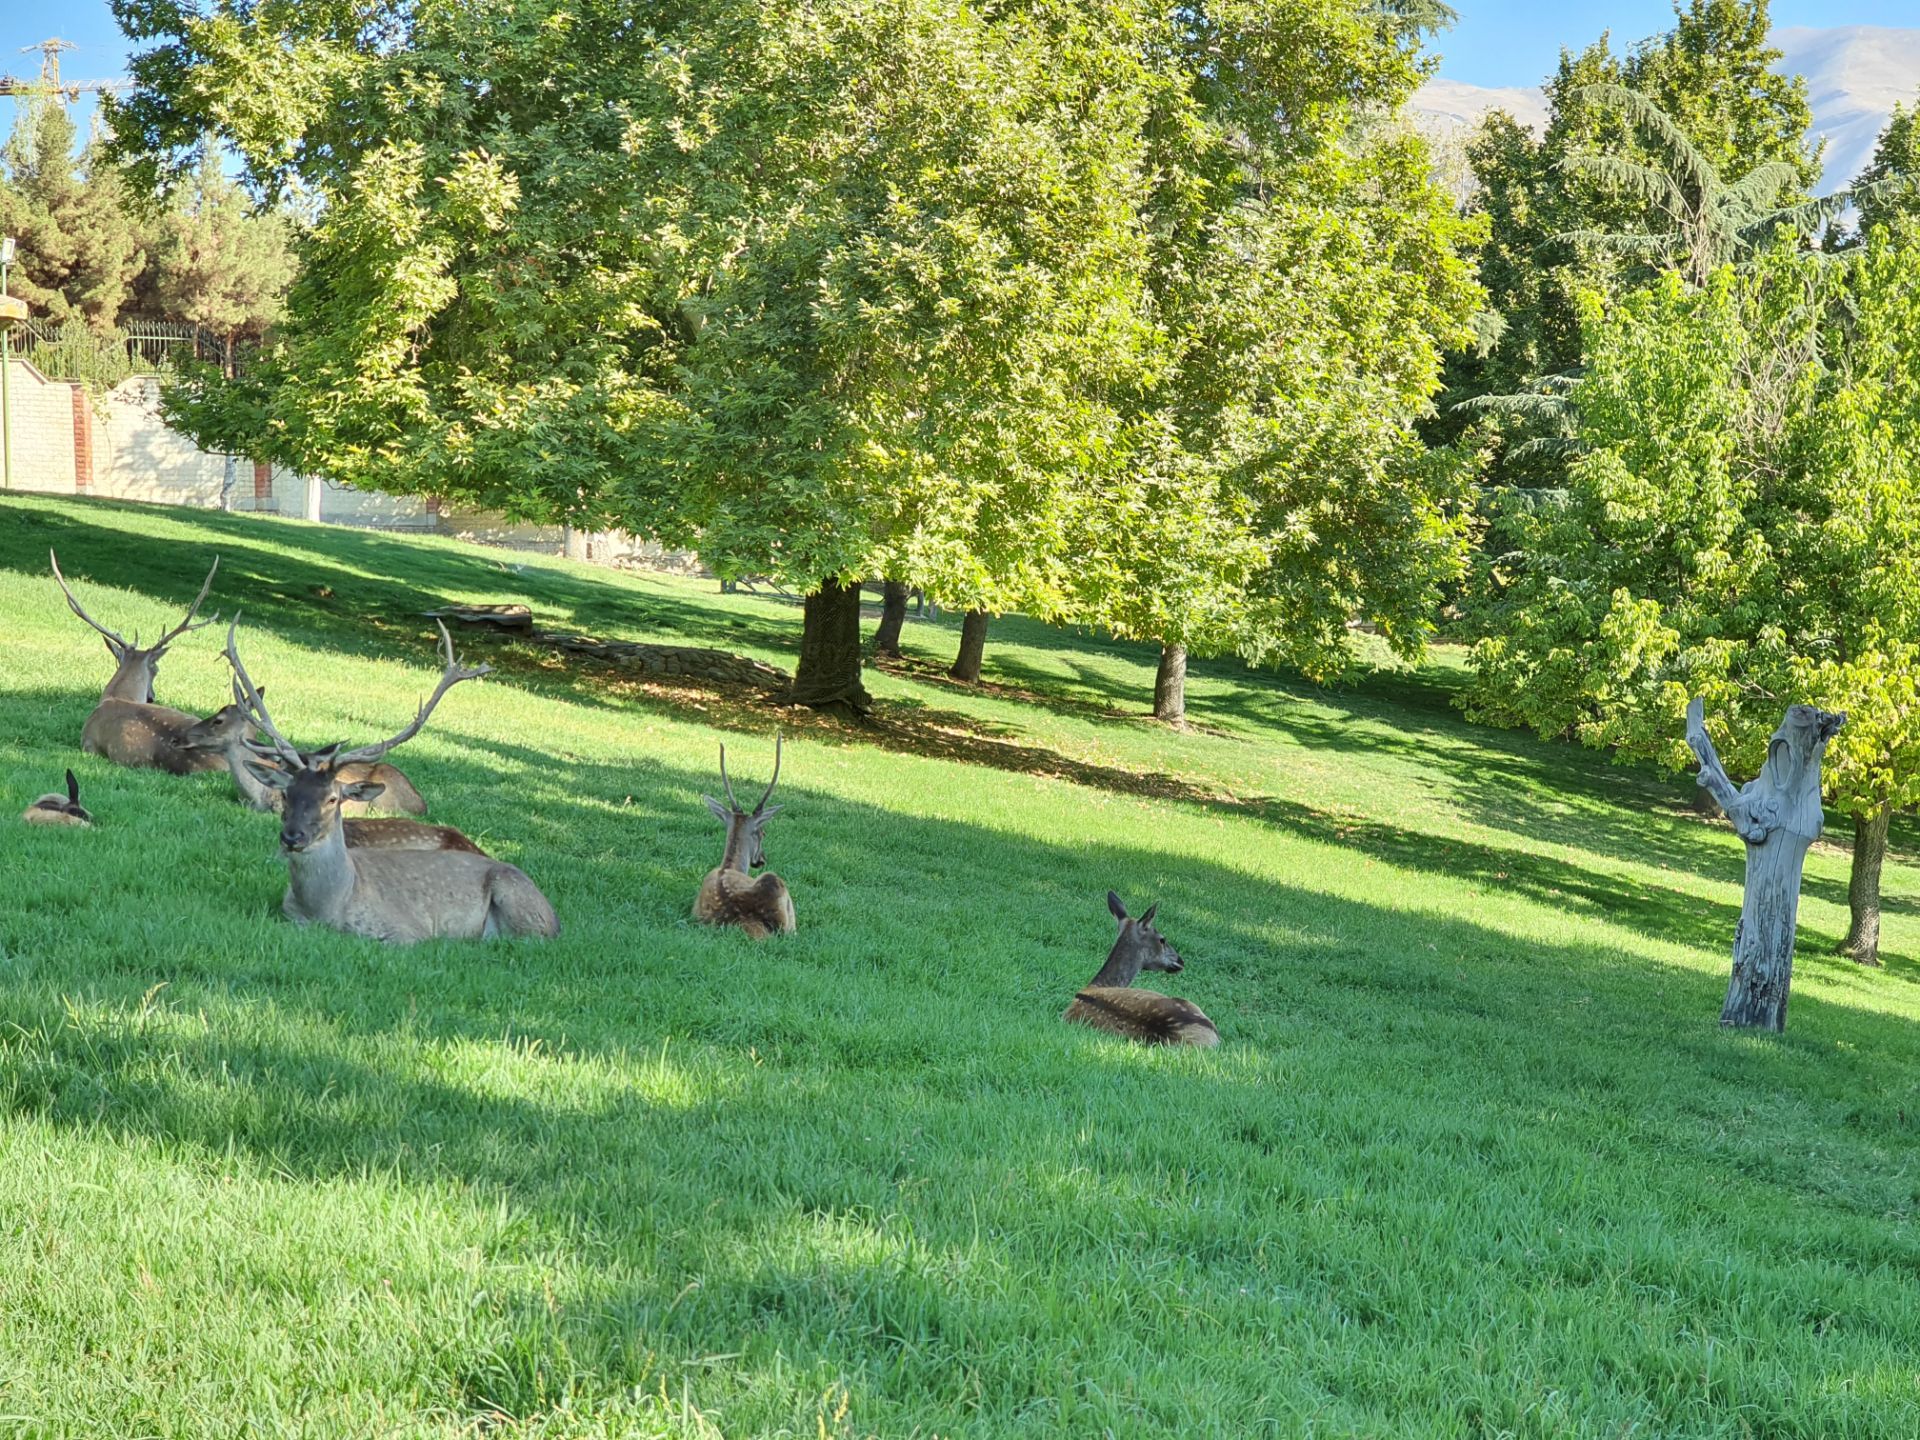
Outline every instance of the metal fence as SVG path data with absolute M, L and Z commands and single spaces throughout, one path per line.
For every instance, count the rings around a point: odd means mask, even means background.
M 227 355 L 227 340 L 199 326 L 178 322 L 132 319 L 111 330 L 99 330 L 75 319 L 57 323 L 42 319 L 29 319 L 14 332 L 13 350 L 31 361 L 50 378 L 80 381 L 96 388 L 108 387 L 129 376 L 158 373 L 180 358 L 189 357 L 197 361 L 218 361 Z

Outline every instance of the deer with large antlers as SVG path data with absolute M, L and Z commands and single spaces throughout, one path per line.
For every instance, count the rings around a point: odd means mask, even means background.
M 243 706 L 266 738 L 254 776 L 282 793 L 281 848 L 289 863 L 290 881 L 282 911 L 298 924 L 319 924 L 392 943 L 411 943 L 430 938 L 492 938 L 505 935 L 556 936 L 560 924 L 548 900 L 520 869 L 484 855 L 458 850 L 372 849 L 350 845 L 341 811 L 346 799 L 376 799 L 378 784 L 341 778 L 347 766 L 375 761 L 419 733 L 442 698 L 455 684 L 490 673 L 488 665 L 464 670 L 457 663 L 450 634 L 440 624 L 445 660 L 442 678 L 409 725 L 391 739 L 347 751 L 339 743 L 304 754 L 291 744 L 273 721 L 238 655 L 234 626 L 230 626 L 227 651 Z
M 702 797 L 710 811 L 728 827 L 721 865 L 707 874 L 700 887 L 693 912 L 696 919 L 711 925 L 737 925 L 757 940 L 774 933 L 792 933 L 796 928 L 796 914 L 786 884 L 775 873 L 754 874 L 766 865 L 761 839 L 765 825 L 783 806 L 768 804 L 779 776 L 782 740 L 776 735 L 776 754 L 772 779 L 751 812 L 743 810 L 737 803 L 727 774 L 724 744 L 720 748 L 720 767 L 727 804 L 707 795 Z
M 184 618 L 151 646 L 143 648 L 101 625 L 88 614 L 65 581 L 55 555 L 50 551 L 53 573 L 73 613 L 102 636 L 118 667 L 82 730 L 82 750 L 125 766 L 159 768 L 175 775 L 224 767 L 223 756 L 182 748 L 179 740 L 201 718 L 154 702 L 154 687 L 158 664 L 171 644 L 182 636 L 214 622 L 213 618 L 196 622 L 197 612 L 209 593 L 219 565 L 218 556 Z
M 255 767 L 273 762 L 251 744 L 258 734 L 235 682 L 234 701 L 193 726 L 178 739 L 179 746 L 186 751 L 219 754 L 228 767 L 243 802 L 256 811 L 280 811 L 284 792 L 258 779 Z M 375 784 L 380 792 L 376 799 L 347 799 L 342 802 L 342 813 L 349 817 L 365 816 L 376 811 L 390 811 L 424 817 L 429 808 L 418 790 L 398 768 L 384 761 L 354 763 L 340 767 L 340 780 L 349 785 Z

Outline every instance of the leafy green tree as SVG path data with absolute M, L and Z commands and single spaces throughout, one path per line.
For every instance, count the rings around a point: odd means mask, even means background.
M 1512 569 L 1474 654 L 1473 708 L 1481 717 L 1681 766 L 1683 709 L 1690 694 L 1727 719 L 1729 765 L 1753 768 L 1787 697 L 1849 711 L 1852 734 L 1829 750 L 1828 791 L 1856 820 L 1850 953 L 1870 961 L 1878 949 L 1878 878 L 1889 812 L 1920 800 L 1910 666 L 1920 638 L 1920 235 L 1894 225 L 1838 266 L 1784 243 L 1742 272 L 1722 268 L 1697 290 L 1675 275 L 1610 307 L 1594 296 L 1586 312 L 1586 371 L 1571 393 L 1581 445 L 1558 503 L 1508 511 L 1500 523 Z
M 55 323 L 79 318 L 99 329 L 114 325 L 145 261 L 145 221 L 118 169 L 92 147 L 76 160 L 74 127 L 59 102 L 44 97 L 16 98 L 16 123 L 4 151 L 6 178 L 0 185 L 0 231 L 16 237 L 18 249 L 11 279 L 12 291 Z
M 1243 75 L 1231 108 L 1221 104 L 1211 65 L 1198 54 L 1163 94 L 1148 159 L 1163 181 L 1149 196 L 1144 218 L 1154 239 L 1146 282 L 1157 334 L 1152 381 L 1126 412 L 1129 431 L 1113 462 L 1084 493 L 1074 544 L 1075 617 L 1161 644 L 1155 717 L 1182 720 L 1186 655 L 1235 652 L 1255 662 L 1283 661 L 1322 678 L 1349 663 L 1349 622 L 1367 618 L 1408 654 L 1422 645 L 1441 584 L 1458 574 L 1464 549 L 1464 491 L 1452 467 L 1431 465 L 1413 429 L 1436 392 L 1443 348 L 1465 343 L 1481 296 L 1461 255 L 1474 236 L 1430 175 L 1425 148 L 1415 136 L 1373 122 L 1396 108 L 1421 75 L 1411 32 L 1383 31 L 1368 90 L 1347 89 L 1345 109 L 1328 108 L 1317 145 L 1291 121 L 1285 92 L 1251 105 L 1254 79 Z
M 1550 119 L 1538 139 L 1498 112 L 1484 122 L 1470 151 L 1479 185 L 1474 208 L 1490 222 L 1480 262 L 1492 317 L 1479 348 L 1452 361 L 1447 378 L 1450 403 L 1536 391 L 1540 380 L 1574 372 L 1582 362 L 1577 296 L 1588 289 L 1614 295 L 1670 264 L 1692 265 L 1696 281 L 1726 254 L 1726 239 L 1746 220 L 1800 203 L 1820 172 L 1819 150 L 1806 144 L 1811 115 L 1803 81 L 1773 72 L 1781 54 L 1767 43 L 1769 7 L 1765 0 L 1694 0 L 1676 13 L 1676 27 L 1617 56 L 1605 36 L 1577 54 L 1565 51 L 1546 87 Z M 1510 486 L 1558 486 L 1565 447 L 1528 443 L 1561 436 L 1559 407 L 1526 403 L 1493 419 L 1484 408 L 1476 413 L 1502 442 L 1495 473 Z M 1445 438 L 1458 432 L 1470 411 L 1429 430 Z
M 237 385 L 204 375 L 180 392 L 174 411 L 191 428 L 374 488 L 428 491 L 578 525 L 616 524 L 696 547 L 720 573 L 773 572 L 810 591 L 795 698 L 861 710 L 857 579 L 878 566 L 917 584 L 937 577 L 976 604 L 1018 600 L 1058 585 L 1057 512 L 1085 445 L 1105 428 L 1081 378 L 1126 367 L 1131 352 L 1141 60 L 1123 14 L 1100 26 L 1066 3 L 999 14 L 907 0 L 853 0 L 808 11 L 750 0 L 637 16 L 627 3 L 470 5 L 434 0 L 379 14 L 324 4 L 281 16 L 188 13 L 170 4 L 120 0 L 130 34 L 164 43 L 133 61 L 146 86 L 116 117 L 124 143 L 158 166 L 215 124 L 265 188 L 293 175 L 323 202 L 278 346 Z

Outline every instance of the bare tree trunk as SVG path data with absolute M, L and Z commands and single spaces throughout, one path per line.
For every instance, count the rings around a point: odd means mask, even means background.
M 1862 964 L 1877 966 L 1881 915 L 1880 881 L 1889 837 L 1891 806 L 1870 814 L 1855 813 L 1853 817 L 1855 830 L 1848 894 L 1851 925 L 1839 951 Z
M 903 581 L 888 579 L 884 580 L 882 613 L 873 644 L 874 653 L 877 657 L 900 658 L 899 642 L 907 611 L 908 588 Z
M 799 663 L 789 697 L 790 701 L 857 719 L 865 716 L 872 709 L 872 699 L 862 683 L 862 649 L 860 627 L 860 587 L 829 579 L 805 597 Z
M 961 641 L 956 659 L 948 673 L 951 678 L 967 683 L 978 683 L 990 616 L 985 610 L 969 610 L 963 617 Z
M 1746 844 L 1747 865 L 1742 913 L 1735 935 L 1732 973 L 1721 1017 L 1722 1025 L 1785 1030 L 1801 881 L 1806 852 L 1821 832 L 1820 763 L 1828 742 L 1846 718 L 1804 705 L 1792 705 L 1769 743 L 1768 758 L 1758 778 L 1735 790 L 1705 730 L 1702 701 L 1694 699 L 1687 710 L 1687 741 L 1701 762 L 1699 782 L 1708 788 Z
M 1155 682 L 1154 705 L 1154 718 L 1178 726 L 1185 725 L 1185 687 L 1187 667 L 1187 649 L 1183 644 L 1163 644 Z
M 573 525 L 567 523 L 563 528 L 563 555 L 570 560 L 586 561 L 590 558 L 588 533 Z
M 316 523 L 322 520 L 322 503 L 323 487 L 321 479 L 317 476 L 308 476 L 305 485 L 305 518 Z

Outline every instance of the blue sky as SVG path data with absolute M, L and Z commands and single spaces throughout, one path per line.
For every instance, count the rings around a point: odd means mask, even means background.
M 1561 45 L 1579 47 L 1609 29 L 1621 45 L 1668 28 L 1673 18 L 1671 0 L 1559 0 L 1453 0 L 1462 17 L 1455 29 L 1437 39 L 1444 75 L 1480 85 L 1529 85 L 1539 83 L 1552 68 Z M 63 77 L 84 79 L 121 75 L 127 49 L 105 0 L 0 0 L 0 71 L 24 76 L 35 73 L 39 56 L 19 54 L 20 48 L 57 34 L 81 47 L 63 56 Z M 1864 24 L 1920 28 L 1920 0 L 1775 0 L 1773 15 L 1778 25 L 1826 26 Z M 87 102 L 72 112 L 83 126 L 92 105 Z M 10 116 L 0 116 L 0 127 L 10 123 Z

